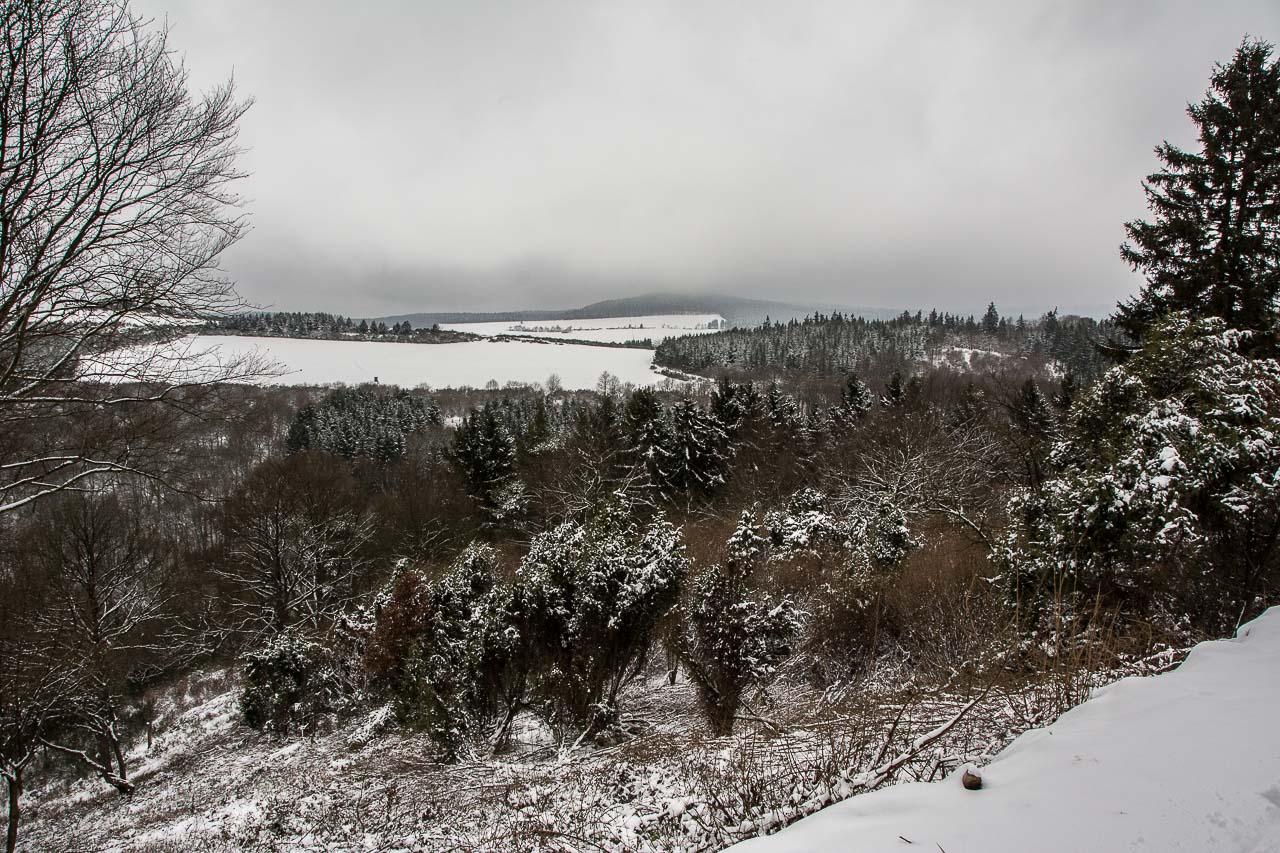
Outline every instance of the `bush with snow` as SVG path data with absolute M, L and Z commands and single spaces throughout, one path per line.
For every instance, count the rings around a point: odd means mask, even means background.
M 695 687 L 713 735 L 730 735 L 746 689 L 766 681 L 791 650 L 791 642 L 799 626 L 797 611 L 790 597 L 771 594 L 761 588 L 758 573 L 767 558 L 769 544 L 751 513 L 744 512 L 739 524 L 726 546 L 724 560 L 706 567 L 695 577 L 684 619 L 677 636 L 677 653 Z
M 246 652 L 242 657 L 244 668 L 244 685 L 239 698 L 239 706 L 245 723 L 254 728 L 286 734 L 292 731 L 312 732 L 323 715 L 336 711 L 352 690 L 351 672 L 331 645 L 292 629 L 270 637 L 262 647 Z
M 1024 603 L 1072 593 L 1122 604 L 1144 612 L 1165 609 L 1186 614 L 1210 630 L 1232 624 L 1275 592 L 1280 565 L 1280 366 L 1274 359 L 1251 358 L 1241 352 L 1246 334 L 1226 329 L 1222 322 L 1175 315 L 1154 332 L 1139 353 L 1110 371 L 1075 404 L 1064 438 L 1052 449 L 1051 464 L 1055 472 L 1039 492 L 1023 491 L 1012 504 L 1020 521 L 1005 552 L 1012 589 Z
M 677 529 L 663 519 L 642 523 L 629 502 L 618 496 L 585 522 L 566 522 L 536 537 L 518 571 L 517 584 L 526 599 L 533 627 L 542 644 L 547 663 L 539 682 L 540 704 L 554 728 L 602 731 L 618 721 L 617 699 L 620 688 L 644 666 L 657 623 L 676 602 L 689 563 Z
M 428 734 L 447 758 L 456 758 L 470 739 L 486 733 L 498 713 L 498 697 L 490 688 L 503 670 L 502 630 L 490 631 L 494 614 L 496 554 L 489 546 L 471 545 L 441 578 L 431 583 L 415 571 L 402 572 L 378 610 L 377 625 L 364 656 L 365 666 L 389 695 L 400 722 Z

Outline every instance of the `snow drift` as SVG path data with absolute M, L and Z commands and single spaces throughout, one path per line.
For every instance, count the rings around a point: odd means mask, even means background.
M 1175 851 L 1257 853 L 1280 851 L 1280 608 L 1274 608 L 1240 629 L 1235 639 L 1201 643 L 1176 671 L 1153 678 L 1128 678 L 1103 688 L 1048 727 L 1024 733 L 982 771 L 982 790 L 965 790 L 959 770 L 944 782 L 905 784 L 846 800 L 773 835 L 734 846 L 740 853 L 790 853 L 794 851 L 944 851 L 948 853 L 1084 853 L 1088 851 Z

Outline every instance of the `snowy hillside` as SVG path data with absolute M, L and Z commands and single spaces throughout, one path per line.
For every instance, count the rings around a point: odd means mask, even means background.
M 693 334 L 704 334 L 720 328 L 727 321 L 719 314 L 693 314 L 689 315 L 655 315 L 615 317 L 592 319 L 556 319 L 511 322 L 507 321 L 442 324 L 441 328 L 492 337 L 499 335 L 573 339 L 612 343 L 622 343 L 633 340 L 650 339 L 656 343 L 671 337 Z
M 1078 853 L 1121 850 L 1256 853 L 1280 850 L 1280 642 L 1280 609 L 1274 608 L 1241 629 L 1237 639 L 1199 644 L 1177 671 L 1155 678 L 1125 679 L 1104 688 L 1049 727 L 1025 733 L 981 771 L 982 790 L 965 790 L 958 771 L 944 782 L 906 784 L 850 799 L 801 821 L 775 835 L 734 846 L 741 853 L 855 852 L 941 850 L 947 853 Z

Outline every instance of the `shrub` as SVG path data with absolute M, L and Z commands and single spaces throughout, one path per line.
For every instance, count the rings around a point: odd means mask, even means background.
M 567 522 L 537 537 L 519 570 L 518 581 L 530 619 L 529 625 L 545 651 L 547 663 L 538 687 L 544 713 L 554 728 L 582 728 L 594 733 L 612 727 L 617 721 L 616 698 L 621 687 L 637 673 L 646 659 L 657 623 L 676 602 L 688 563 L 677 529 L 663 520 L 640 524 L 626 499 L 617 497 L 585 523 Z
M 457 559 L 445 575 L 431 583 L 415 572 L 405 572 L 395 581 L 388 599 L 378 608 L 377 625 L 365 654 L 365 667 L 391 695 L 400 722 L 428 734 L 448 759 L 456 758 L 470 740 L 487 731 L 502 705 L 501 679 L 510 638 L 502 625 L 507 613 L 505 591 L 495 587 L 496 554 L 488 546 L 472 545 Z
M 244 722 L 254 728 L 284 734 L 296 730 L 306 733 L 313 731 L 322 715 L 337 710 L 352 686 L 350 674 L 331 646 L 292 631 L 286 631 L 271 637 L 262 648 L 243 654 L 244 684 L 239 703 Z
M 790 643 L 797 630 L 797 614 L 789 597 L 769 597 L 754 585 L 756 570 L 766 556 L 767 542 L 750 513 L 744 513 L 739 525 L 727 543 L 724 561 L 707 566 L 695 579 L 687 608 L 688 616 L 677 639 L 678 654 L 697 690 L 702 707 L 714 736 L 730 735 L 745 690 L 764 681 L 774 670 L 776 664 L 790 653 Z

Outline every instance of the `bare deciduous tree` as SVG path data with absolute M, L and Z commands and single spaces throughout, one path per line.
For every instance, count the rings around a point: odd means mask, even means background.
M 373 533 L 372 517 L 349 500 L 353 486 L 349 474 L 326 459 L 306 452 L 280 460 L 270 460 L 258 467 L 226 505 L 226 533 L 229 555 L 219 572 L 229 584 L 238 618 L 235 627 L 246 635 L 275 634 L 297 624 L 315 630 L 331 627 L 353 597 L 359 575 L 367 566 L 363 548 Z
M 234 165 L 237 122 L 250 104 L 236 98 L 230 81 L 197 98 L 188 93 L 186 73 L 167 46 L 165 31 L 150 29 L 130 12 L 126 0 L 28 0 L 0 5 L 0 350 L 0 514 L 57 491 L 90 487 L 102 472 L 148 473 L 146 418 L 137 411 L 161 404 L 181 406 L 186 387 L 258 374 L 265 367 L 255 359 L 220 363 L 164 342 L 183 322 L 236 307 L 239 299 L 216 265 L 219 254 L 240 236 L 245 224 L 230 186 L 241 174 Z
M 167 599 L 171 565 L 166 547 L 145 529 L 142 514 L 115 495 L 66 495 L 43 514 L 34 554 L 48 588 L 47 604 L 33 618 L 37 634 L 46 641 L 45 648 L 73 677 L 65 702 L 71 733 L 98 745 L 98 758 L 65 746 L 54 737 L 46 738 L 47 746 L 74 756 L 122 793 L 131 793 L 121 734 L 122 695 L 131 666 L 157 651 L 153 630 Z

